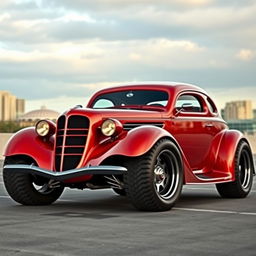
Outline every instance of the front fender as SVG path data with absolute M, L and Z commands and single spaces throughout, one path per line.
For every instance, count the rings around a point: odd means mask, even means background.
M 235 161 L 234 161 L 237 148 L 241 140 L 242 140 L 246 141 L 249 145 L 249 143 L 241 132 L 236 130 L 226 130 L 225 133 L 222 138 L 221 142 L 219 146 L 219 149 L 217 153 L 217 157 L 214 165 L 213 168 L 214 171 L 222 172 L 227 174 L 231 174 L 231 178 L 233 182 L 235 179 Z
M 26 128 L 18 132 L 11 137 L 6 146 L 4 152 L 4 156 L 7 157 L 18 155 L 25 155 L 30 157 L 35 160 L 39 167 L 50 170 L 52 169 L 52 165 L 54 148 L 54 138 L 52 137 L 48 139 L 38 136 L 33 127 L 29 127 L 31 128 Z
M 150 126 L 142 126 L 144 127 L 139 127 L 132 130 L 128 132 L 126 136 L 118 141 L 113 142 L 113 145 L 109 144 L 108 148 L 109 149 L 99 156 L 97 152 L 99 152 L 102 150 L 99 148 L 95 148 L 91 154 L 90 160 L 89 160 L 88 164 L 93 165 L 97 165 L 106 159 L 111 156 L 120 155 L 130 157 L 135 157 L 140 156 L 144 154 L 151 149 L 156 142 L 161 138 L 168 137 L 172 140 L 178 145 L 176 141 L 172 135 L 163 129 L 158 127 Z

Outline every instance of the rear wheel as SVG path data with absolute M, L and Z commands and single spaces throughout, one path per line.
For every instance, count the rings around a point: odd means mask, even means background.
M 217 190 L 222 197 L 227 198 L 242 198 L 246 197 L 249 193 L 251 189 L 253 181 L 253 160 L 251 150 L 247 142 L 243 141 L 241 141 L 237 148 L 235 158 L 235 181 L 227 183 L 217 184 L 216 185 Z
M 179 150 L 175 144 L 169 140 L 163 139 L 154 145 L 154 147 L 149 152 L 140 157 L 130 160 L 127 164 L 128 171 L 125 177 L 125 184 L 127 196 L 135 207 L 140 210 L 149 211 L 163 211 L 171 209 L 180 196 L 183 183 L 183 174 L 182 161 Z
M 3 178 L 5 187 L 8 193 L 12 199 L 21 204 L 26 205 L 47 205 L 52 203 L 58 199 L 62 193 L 64 189 L 62 186 L 56 187 L 56 184 L 48 179 L 43 178 L 39 177 L 39 176 L 9 171 L 4 169 L 3 174 Z M 4 165 L 9 164 L 32 164 L 22 160 L 15 159 L 11 160 L 6 160 Z

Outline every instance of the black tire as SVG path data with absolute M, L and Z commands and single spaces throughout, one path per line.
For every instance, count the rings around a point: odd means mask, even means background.
M 47 187 L 49 180 L 27 174 L 14 172 L 10 171 L 4 169 L 3 174 L 3 178 L 5 187 L 8 193 L 13 200 L 23 205 L 47 205 L 51 204 L 57 200 L 61 195 L 65 187 L 51 188 L 51 189 Z M 6 160 L 4 165 L 9 164 L 32 164 L 22 160 L 15 159 L 11 160 Z M 37 185 L 41 188 L 37 190 L 36 186 Z
M 125 189 L 117 189 L 113 188 L 113 191 L 117 194 L 121 196 L 126 196 L 126 192 Z
M 226 198 L 242 198 L 246 197 L 249 193 L 252 187 L 253 179 L 253 166 L 254 164 L 251 150 L 247 142 L 243 141 L 241 141 L 237 147 L 234 162 L 235 160 L 235 181 L 226 183 L 216 184 L 216 186 L 217 190 L 221 197 Z
M 139 157 L 128 160 L 126 166 L 128 170 L 127 174 L 124 177 L 126 193 L 131 202 L 137 209 L 145 211 L 165 211 L 171 209 L 180 196 L 183 183 L 183 167 L 181 155 L 176 145 L 171 141 L 167 139 L 162 139 L 157 142 L 149 152 Z

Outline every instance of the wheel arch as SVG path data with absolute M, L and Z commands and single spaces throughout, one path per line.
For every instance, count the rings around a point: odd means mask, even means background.
M 102 161 L 100 164 L 109 164 L 115 162 L 115 163 L 120 162 L 121 162 L 126 159 L 130 159 L 134 158 L 139 157 L 149 152 L 153 146 L 159 142 L 160 140 L 165 139 L 166 139 L 174 143 L 181 155 L 183 154 L 181 149 L 179 145 L 176 140 L 169 136 L 163 136 L 165 137 L 160 137 L 149 149 L 142 154 L 133 156 L 129 156 L 125 155 L 117 154 L 110 155 L 108 156 L 104 159 Z
M 163 129 L 158 127 L 150 126 L 139 127 L 134 129 L 130 131 L 123 137 L 118 141 L 113 142 L 113 145 L 110 145 L 109 150 L 105 151 L 101 156 L 94 157 L 94 152 L 97 153 L 98 149 L 97 147 L 89 158 L 91 159 L 87 164 L 98 165 L 105 161 L 109 159 L 120 157 L 138 157 L 146 153 L 161 139 L 165 138 L 173 142 L 177 147 L 182 156 L 184 156 L 183 152 L 178 143 L 175 139 L 170 133 Z
M 250 158 L 252 162 L 252 163 L 254 163 L 251 149 L 250 143 L 249 142 L 241 132 L 236 130 L 226 130 L 223 137 L 222 137 L 217 154 L 213 169 L 215 171 L 227 172 L 231 174 L 232 179 L 234 182 L 235 176 L 235 170 L 234 161 L 236 153 L 237 148 L 242 141 L 246 142 L 248 145 L 250 149 Z M 255 169 L 254 164 L 253 165 L 253 172 L 255 175 Z
M 188 179 L 191 174 L 190 173 L 190 167 L 184 154 L 178 143 L 173 136 L 162 136 L 164 137 L 159 137 L 159 139 L 154 142 L 150 148 L 142 154 L 137 156 L 131 156 L 116 154 L 107 156 L 107 157 L 101 160 L 100 165 L 122 165 L 125 161 L 129 161 L 136 158 L 148 153 L 159 141 L 165 139 L 171 141 L 176 146 L 178 151 L 179 151 L 181 160 L 182 170 L 184 175 L 183 176 L 184 184 L 185 184 L 187 179 Z
M 52 165 L 54 148 L 54 136 L 46 139 L 38 136 L 33 127 L 29 127 L 22 130 L 16 133 L 11 137 L 7 143 L 3 154 L 6 159 L 9 159 L 17 157 L 26 158 L 31 158 L 41 167 L 47 169 L 51 169 Z
M 33 164 L 31 163 L 38 165 L 34 158 L 31 158 L 33 157 L 27 155 L 17 154 L 18 155 L 14 155 L 6 156 L 4 160 L 4 163 L 12 163 L 14 161 L 21 160 L 29 164 Z

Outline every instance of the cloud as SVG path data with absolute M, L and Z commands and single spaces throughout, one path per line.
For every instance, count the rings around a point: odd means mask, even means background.
M 204 53 L 206 49 L 203 47 L 201 47 L 195 43 L 190 41 L 180 40 L 171 40 L 163 38 L 147 40 L 142 40 L 132 41 L 127 44 L 129 53 L 129 58 L 132 62 L 136 62 L 142 64 L 146 66 L 160 67 L 164 68 L 168 67 L 169 69 L 173 68 L 176 69 L 181 67 L 185 68 L 189 67 L 187 65 L 191 66 L 190 60 L 196 56 L 199 58 L 202 57 L 203 51 Z M 195 63 L 193 68 L 203 67 L 202 62 L 196 65 Z
M 38 49 L 28 51 L 0 48 L 0 74 L 2 79 L 13 79 L 9 74 L 15 74 L 15 78 L 25 79 L 33 81 L 35 80 L 54 81 L 54 82 L 63 80 L 63 83 L 87 83 L 98 78 L 99 82 L 105 79 L 109 80 L 109 76 L 112 76 L 112 80 L 124 80 L 123 75 L 128 67 L 133 73 L 136 69 L 136 76 L 145 71 L 140 71 L 144 68 L 146 71 L 147 67 L 168 69 L 189 68 L 195 56 L 203 61 L 193 64 L 193 69 L 198 68 L 204 68 L 207 64 L 204 59 L 204 53 L 206 49 L 191 41 L 179 40 L 170 40 L 162 38 L 161 39 L 141 40 L 133 40 L 124 42 L 120 41 L 104 42 L 95 40 L 90 42 L 74 43 L 50 44 L 42 46 Z M 138 66 L 134 66 L 134 60 Z
M 243 86 L 255 86 L 256 45 L 256 23 L 255 19 L 256 5 L 255 1 L 247 0 L 176 0 L 172 1 L 166 0 L 87 0 L 62 1 L 52 0 L 1 0 L 0 5 L 1 10 L 0 19 L 0 89 L 11 90 L 19 96 L 30 100 L 44 98 L 77 97 L 89 95 L 97 89 L 119 81 L 167 80 L 188 82 L 197 84 L 205 88 L 239 88 Z
M 254 103 L 252 107 L 256 108 L 256 103 L 252 95 L 255 95 L 256 93 L 256 87 L 250 86 L 245 86 L 247 87 L 237 88 L 226 88 L 225 90 L 219 89 L 212 89 L 208 90 L 208 92 L 216 102 L 219 108 L 224 108 L 226 102 L 241 100 L 250 100 Z
M 243 61 L 248 61 L 252 60 L 255 56 L 255 54 L 252 50 L 248 49 L 241 49 L 236 55 L 237 58 Z
M 255 18 L 256 4 L 251 1 L 244 0 L 243 5 L 237 0 L 232 1 L 227 0 L 228 4 L 224 1 L 190 0 L 179 0 L 171 1 L 163 0 L 157 1 L 149 0 L 134 0 L 128 1 L 110 0 L 66 1 L 47 0 L 40 3 L 29 1 L 9 4 L 9 7 L 4 8 L 1 17 L 5 19 L 1 24 L 0 28 L 1 40 L 7 43 L 14 42 L 22 44 L 31 45 L 58 42 L 71 42 L 84 40 L 97 39 L 105 41 L 162 38 L 185 40 L 197 41 L 199 43 L 210 43 L 214 41 L 216 45 L 231 44 L 238 47 L 242 45 L 252 44 L 256 36 L 254 32 L 256 28 Z M 243 36 L 239 36 L 242 32 Z
M 58 0 L 50 0 L 42 2 L 44 6 L 52 6 L 57 7 L 71 8 L 77 10 L 86 9 L 102 11 L 110 10 L 114 10 L 127 9 L 127 7 L 136 7 L 136 8 L 148 5 L 151 6 L 155 5 L 171 7 L 179 7 L 188 8 L 192 6 L 205 6 L 209 5 L 215 1 L 213 0 L 171 0 L 173 1 L 165 0 L 158 0 L 157 2 L 154 0 L 121 0 L 123 1 L 117 0 L 89 0 L 85 1 L 81 0 L 73 0 L 72 2 L 68 0 L 56 1 Z

